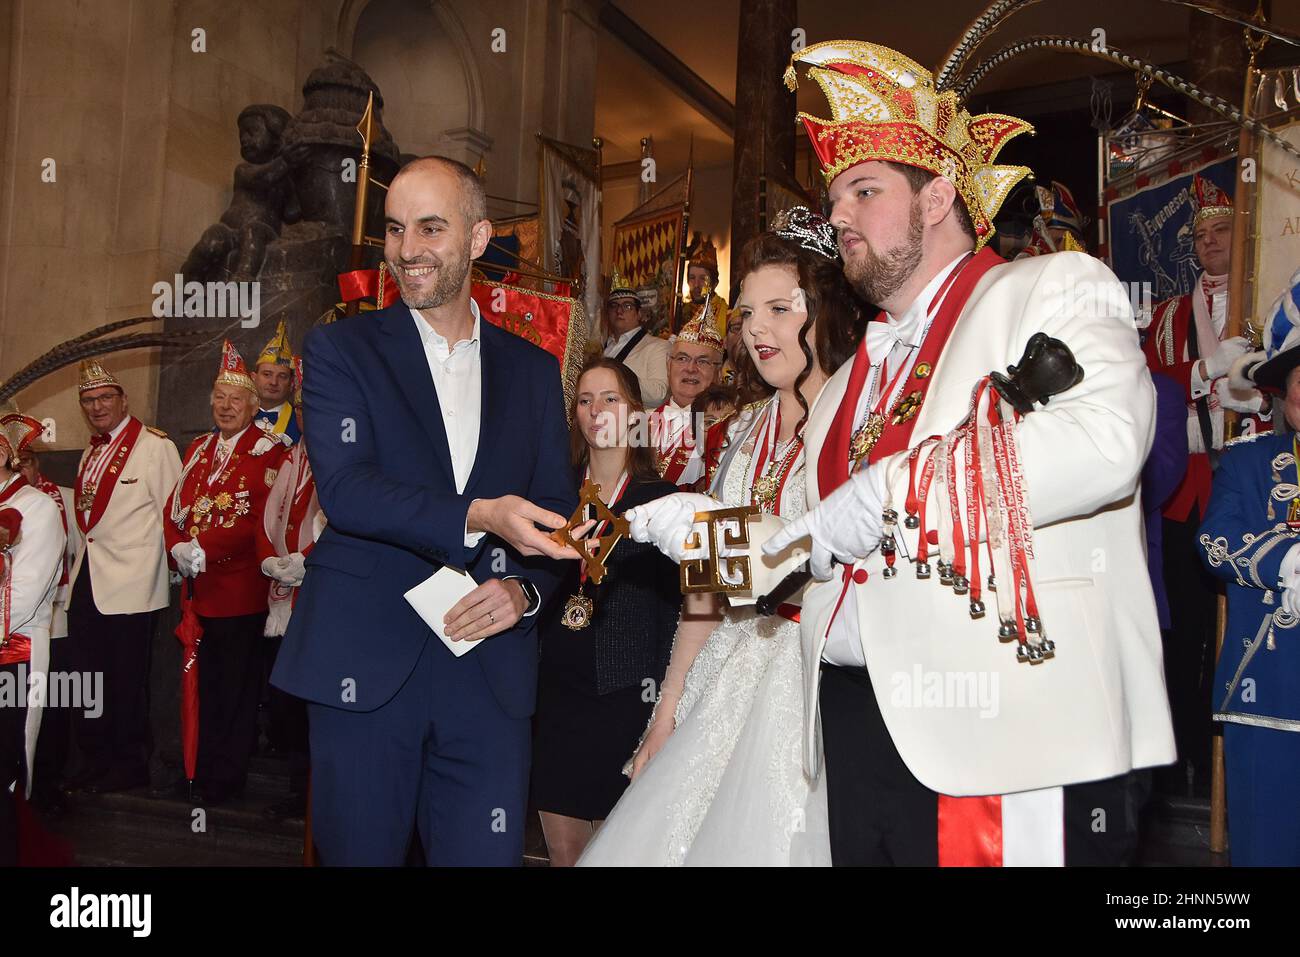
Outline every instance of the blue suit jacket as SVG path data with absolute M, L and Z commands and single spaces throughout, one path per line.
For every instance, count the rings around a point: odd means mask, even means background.
M 1227 582 L 1228 615 L 1222 650 L 1215 677 L 1211 706 L 1217 720 L 1300 731 L 1300 623 L 1282 612 L 1279 589 L 1282 561 L 1292 546 L 1300 542 L 1300 530 L 1287 527 L 1288 508 L 1297 491 L 1298 478 L 1291 434 L 1264 433 L 1226 446 L 1214 476 L 1211 499 L 1200 532 L 1202 556 L 1211 572 Z M 1268 629 L 1273 630 L 1273 650 L 1268 647 Z
M 490 534 L 473 549 L 464 547 L 466 514 L 471 500 L 514 494 L 566 516 L 577 506 L 568 459 L 569 438 L 557 361 L 545 351 L 483 319 L 480 324 L 482 408 L 478 452 L 463 494 L 457 494 L 443 418 L 423 346 L 409 308 L 399 300 L 394 306 L 313 329 L 304 340 L 304 423 L 319 500 L 329 524 L 306 560 L 307 571 L 271 678 L 279 688 L 307 700 L 355 711 L 371 711 L 389 701 L 412 671 L 425 645 L 446 666 L 481 667 L 501 708 L 512 717 L 526 717 L 534 709 L 538 658 L 534 616 L 487 640 L 464 658 L 456 659 L 403 599 L 404 593 L 445 565 L 466 570 L 478 581 L 519 574 L 534 582 L 545 600 L 555 586 L 560 569 L 550 559 L 524 558 Z

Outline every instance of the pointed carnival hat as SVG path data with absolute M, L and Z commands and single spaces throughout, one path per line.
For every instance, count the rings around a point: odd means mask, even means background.
M 14 460 L 22 458 L 26 452 L 44 432 L 44 425 L 37 419 L 14 411 L 0 416 L 0 451 L 4 452 L 10 467 L 14 468 Z
M 1195 220 L 1198 224 L 1208 219 L 1220 216 L 1229 216 L 1234 214 L 1233 201 L 1222 188 L 1206 177 L 1196 174 L 1193 178 L 1191 190 L 1195 209 Z
M 124 393 L 124 389 L 118 380 L 102 366 L 98 358 L 83 359 L 80 363 L 78 389 L 79 394 L 94 389 L 111 386 L 117 388 Z
M 255 367 L 265 363 L 292 365 L 293 353 L 289 343 L 284 320 L 280 320 L 274 336 L 266 344 L 256 360 Z
M 228 340 L 224 340 L 220 367 L 214 385 L 230 385 L 244 388 L 256 394 L 257 390 L 241 356 L 233 344 Z
M 606 298 L 607 303 L 626 300 L 640 301 L 635 291 L 623 275 L 615 268 L 611 274 L 608 294 Z
M 670 341 L 674 343 L 683 342 L 704 345 L 716 351 L 721 355 L 725 352 L 723 341 L 718 332 L 712 314 L 712 298 L 710 297 L 699 315 L 685 324 L 682 328 Z
M 1042 214 L 1048 228 L 1061 228 L 1067 230 L 1067 235 L 1072 233 L 1077 241 L 1081 237 L 1085 223 L 1085 218 L 1068 187 L 1057 181 L 1052 181 L 1050 188 L 1036 187 Z
M 1031 171 L 1025 166 L 993 165 L 996 157 L 1009 138 L 1032 130 L 1030 123 L 1004 114 L 969 115 L 952 89 L 937 93 L 932 73 L 915 61 L 887 47 L 863 41 L 842 40 L 815 44 L 795 53 L 783 78 L 789 90 L 797 89 L 796 64 L 804 64 L 827 97 L 832 114 L 829 120 L 799 112 L 828 185 L 842 172 L 862 162 L 876 160 L 901 163 L 950 179 L 964 203 L 976 234 L 977 250 L 993 235 L 993 218 L 1013 186 Z

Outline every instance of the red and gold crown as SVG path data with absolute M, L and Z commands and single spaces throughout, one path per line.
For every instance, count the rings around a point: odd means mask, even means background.
M 1195 222 L 1199 223 L 1209 218 L 1232 215 L 1235 211 L 1232 199 L 1216 184 L 1211 180 L 1198 174 L 1193 176 L 1192 195 L 1195 207 Z
M 253 380 L 248 372 L 243 359 L 235 347 L 229 340 L 224 340 L 223 345 L 221 364 L 214 385 L 230 385 L 244 388 L 256 394 L 257 390 Z
M 670 341 L 675 342 L 683 342 L 703 345 L 715 350 L 720 354 L 725 353 L 723 342 L 717 330 L 714 318 L 712 314 L 710 297 L 699 315 L 683 325 L 681 329 Z
M 32 417 L 16 412 L 11 412 L 0 417 L 0 449 L 5 450 L 11 469 L 13 465 L 13 460 L 22 458 L 26 452 L 44 432 L 44 424 Z
M 1033 129 L 1028 122 L 1004 114 L 969 115 L 952 89 L 937 94 L 931 71 L 896 51 L 870 42 L 845 40 L 817 43 L 793 55 L 783 80 L 792 92 L 797 86 L 795 63 L 804 63 L 829 100 L 832 113 L 830 121 L 799 112 L 828 184 L 848 168 L 872 160 L 895 162 L 923 169 L 949 179 L 962 197 L 975 230 L 977 250 L 993 235 L 993 217 L 1013 186 L 1031 171 L 1024 166 L 994 165 L 995 157 L 1010 138 Z

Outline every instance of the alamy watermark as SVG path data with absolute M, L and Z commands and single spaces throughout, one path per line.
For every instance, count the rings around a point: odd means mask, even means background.
M 29 675 L 27 663 L 20 663 L 14 672 L 0 672 L 0 708 L 15 707 L 25 699 L 27 707 L 64 708 L 81 709 L 86 718 L 98 718 L 103 712 L 103 673 L 70 671 L 34 672 Z

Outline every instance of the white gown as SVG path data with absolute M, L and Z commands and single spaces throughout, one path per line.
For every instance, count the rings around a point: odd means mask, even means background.
M 782 617 L 758 617 L 753 607 L 728 607 L 691 666 L 675 714 L 676 729 L 621 798 L 578 862 L 579 866 L 829 866 L 830 856 L 824 775 L 815 785 L 804 776 L 801 760 L 803 689 L 799 625 Z M 743 443 L 714 484 L 714 492 L 728 505 L 748 504 L 753 435 L 762 421 L 765 404 L 743 411 L 730 430 L 730 443 Z M 796 517 L 806 510 L 803 453 L 783 488 L 780 512 L 785 519 Z

